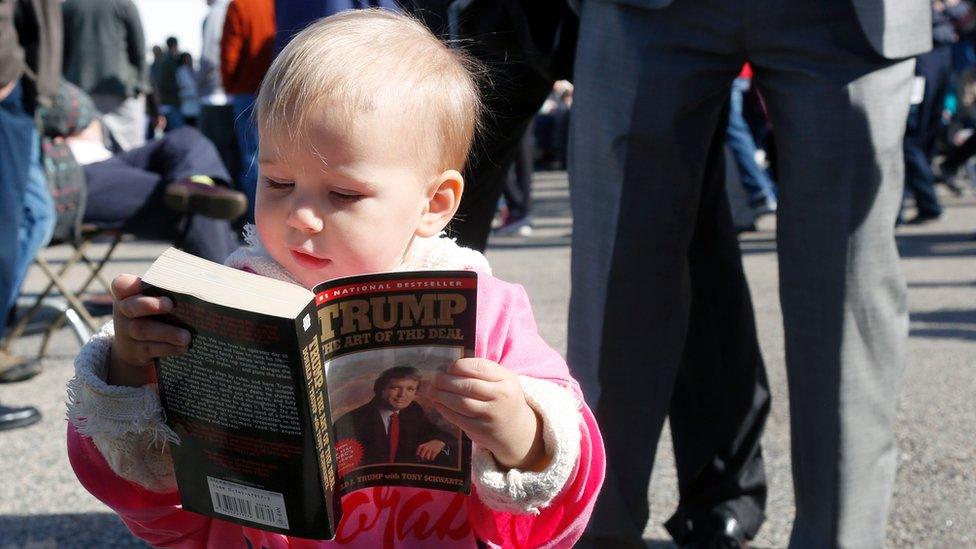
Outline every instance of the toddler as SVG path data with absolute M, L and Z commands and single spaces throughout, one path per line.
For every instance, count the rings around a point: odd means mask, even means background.
M 598 430 L 562 357 L 540 339 L 524 289 L 492 277 L 485 257 L 442 236 L 458 206 L 464 185 L 460 171 L 468 153 L 479 114 L 478 92 L 464 55 L 446 47 L 415 20 L 388 11 L 347 11 L 310 25 L 287 46 L 265 76 L 256 105 L 260 138 L 256 225 L 247 228 L 248 244 L 227 258 L 227 265 L 310 287 L 340 276 L 391 270 L 466 269 L 479 272 L 476 358 L 460 359 L 435 379 L 431 396 L 439 412 L 474 440 L 471 495 L 402 487 L 382 487 L 357 491 L 343 497 L 343 515 L 335 542 L 302 541 L 181 510 L 168 448 L 172 435 L 162 418 L 154 377 L 153 358 L 185 352 L 190 334 L 153 318 L 173 308 L 169 299 L 141 295 L 139 278 L 124 274 L 113 280 L 114 319 L 86 344 L 75 361 L 76 376 L 69 384 L 68 448 L 72 466 L 84 486 L 121 516 L 133 533 L 152 545 L 190 547 L 326 547 L 334 544 L 373 547 L 570 547 L 582 533 L 603 478 L 604 456 Z

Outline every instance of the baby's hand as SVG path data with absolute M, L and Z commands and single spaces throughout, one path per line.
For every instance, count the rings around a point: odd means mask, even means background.
M 145 296 L 141 292 L 141 279 L 133 275 L 123 274 L 113 279 L 112 285 L 115 337 L 111 351 L 110 365 L 107 380 L 109 384 L 139 387 L 155 381 L 153 362 L 156 357 L 177 355 L 186 352 L 190 339 L 189 331 L 146 317 L 172 312 L 174 306 L 170 298 Z
M 516 375 L 499 364 L 485 359 L 467 358 L 458 360 L 447 369 L 436 376 L 432 396 L 436 407 L 444 417 L 460 428 L 475 442 L 491 451 L 499 465 L 509 468 L 540 471 L 546 467 L 551 456 L 546 455 L 542 435 L 541 420 L 527 403 Z

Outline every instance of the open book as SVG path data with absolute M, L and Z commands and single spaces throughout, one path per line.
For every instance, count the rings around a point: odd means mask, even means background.
M 221 265 L 170 248 L 157 259 L 143 277 L 144 294 L 173 298 L 176 308 L 163 320 L 187 328 L 194 337 L 185 355 L 158 359 L 156 373 L 167 422 L 181 440 L 170 447 L 184 509 L 258 528 L 311 539 L 332 539 L 341 516 L 340 497 L 353 490 L 377 485 L 406 486 L 469 492 L 471 443 L 462 431 L 439 416 L 427 397 L 433 375 L 460 358 L 473 356 L 476 319 L 477 274 L 467 271 L 415 271 L 358 276 L 326 281 L 312 290 Z

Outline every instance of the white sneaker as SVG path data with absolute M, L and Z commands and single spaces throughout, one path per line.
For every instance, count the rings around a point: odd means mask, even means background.
M 506 219 L 504 223 L 493 231 L 494 234 L 500 236 L 528 236 L 532 234 L 531 217 L 527 216 L 522 218 L 514 220 Z

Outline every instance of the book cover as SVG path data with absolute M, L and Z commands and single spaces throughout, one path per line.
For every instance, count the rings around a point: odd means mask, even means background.
M 433 376 L 459 358 L 473 356 L 476 320 L 477 274 L 464 271 L 424 271 L 365 275 L 328 281 L 311 290 L 227 267 L 170 249 L 143 276 L 144 294 L 169 296 L 177 306 L 164 320 L 188 329 L 193 337 L 187 354 L 157 359 L 156 374 L 166 420 L 181 441 L 170 446 L 183 508 L 247 526 L 310 539 L 332 539 L 341 518 L 340 496 L 357 489 L 381 484 L 466 492 L 470 489 L 471 440 L 435 412 L 428 396 Z
M 460 358 L 473 356 L 476 318 L 477 275 L 470 271 L 432 271 L 382 274 L 333 281 L 316 288 L 321 345 L 333 417 L 335 448 L 342 492 L 377 485 L 400 485 L 469 492 L 471 443 L 461 430 L 440 417 L 428 399 L 434 375 Z

